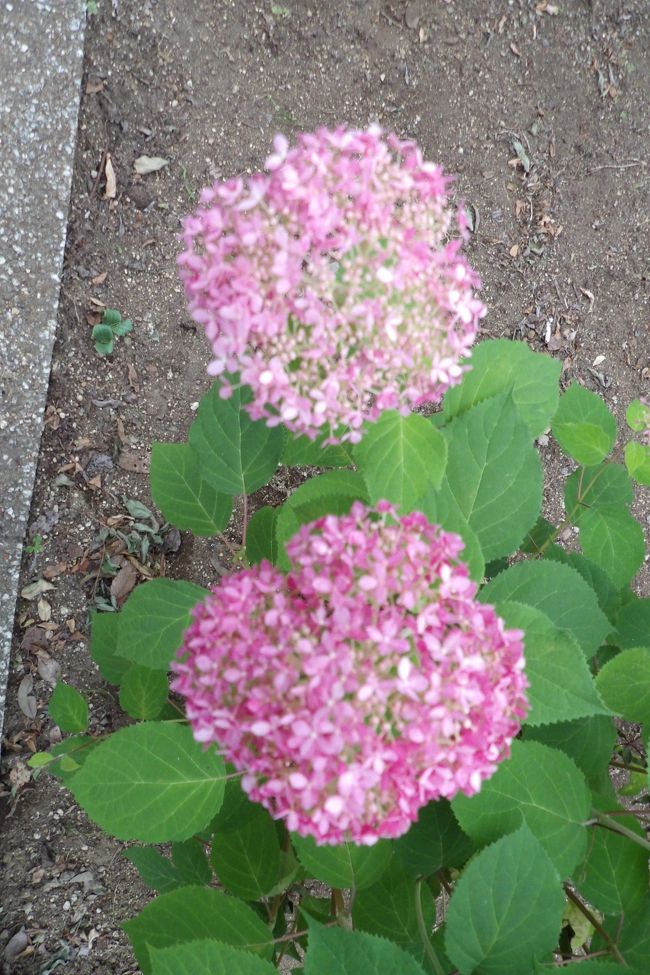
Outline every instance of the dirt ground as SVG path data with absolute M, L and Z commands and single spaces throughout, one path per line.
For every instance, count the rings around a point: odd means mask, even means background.
M 207 584 L 216 577 L 223 554 L 217 541 L 157 532 L 144 514 L 132 519 L 125 500 L 151 505 L 146 472 L 151 441 L 181 439 L 206 388 L 207 345 L 187 315 L 175 268 L 180 220 L 209 181 L 260 168 L 277 130 L 287 134 L 342 122 L 365 127 L 372 120 L 420 142 L 427 156 L 457 175 L 456 193 L 469 204 L 475 230 L 468 251 L 484 282 L 487 335 L 518 338 L 563 360 L 565 381 L 576 379 L 603 396 L 622 423 L 627 402 L 650 389 L 650 4 L 645 0 L 450 0 L 327 0 L 118 0 L 97 0 L 97 12 L 89 16 L 82 103 L 58 334 L 22 584 L 44 579 L 53 587 L 31 600 L 20 600 L 3 748 L 2 903 L 0 949 L 5 949 L 6 973 L 133 973 L 137 970 L 120 925 L 150 897 L 118 844 L 101 835 L 52 778 L 30 778 L 27 757 L 58 738 L 45 711 L 57 675 L 90 694 L 93 729 L 110 730 L 120 718 L 115 694 L 101 680 L 87 653 L 88 610 L 114 598 L 119 605 L 138 580 L 162 573 Z M 112 358 L 99 357 L 89 337 L 105 306 L 118 309 L 135 324 L 131 334 L 118 340 Z M 567 470 L 542 440 L 542 453 L 551 460 L 547 503 L 556 509 Z M 143 155 L 166 159 L 168 166 L 138 177 L 133 162 Z M 649 492 L 636 509 L 647 528 Z M 640 591 L 649 592 L 648 566 L 639 575 Z M 106 181 L 112 168 L 116 178 L 115 197 Z M 280 476 L 275 486 L 279 501 L 285 488 Z M 119 536 L 132 533 L 129 552 Z

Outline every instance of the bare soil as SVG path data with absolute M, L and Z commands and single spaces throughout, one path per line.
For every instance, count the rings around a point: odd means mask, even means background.
M 82 102 L 57 341 L 28 542 L 38 551 L 24 554 L 23 586 L 44 577 L 54 588 L 19 604 L 4 750 L 3 899 L 0 930 L 6 973 L 134 973 L 137 969 L 120 924 L 147 902 L 150 895 L 121 853 L 122 845 L 101 835 L 52 778 L 32 777 L 24 762 L 58 737 L 45 711 L 57 675 L 89 694 L 93 729 L 109 731 L 121 720 L 115 693 L 103 683 L 87 654 L 88 610 L 114 595 L 120 603 L 135 582 L 159 573 L 211 583 L 225 559 L 220 543 L 169 532 L 146 552 L 135 538 L 130 554 L 118 536 L 134 530 L 124 498 L 151 505 L 146 472 L 151 441 L 182 439 L 206 386 L 207 345 L 188 317 L 175 268 L 179 223 L 207 182 L 261 168 L 275 131 L 292 132 L 343 122 L 363 127 L 373 120 L 421 143 L 426 155 L 457 175 L 456 193 L 470 205 L 475 230 L 468 251 L 485 284 L 486 335 L 519 338 L 562 359 L 566 383 L 576 379 L 601 394 L 622 423 L 628 401 L 650 390 L 650 213 L 650 7 L 646 0 L 507 0 L 328 0 L 268 0 L 98 0 L 98 12 L 89 17 Z M 118 340 L 112 357 L 98 356 L 89 336 L 105 305 L 134 320 L 134 332 Z M 548 506 L 557 512 L 566 468 L 542 439 L 542 453 L 549 462 Z M 147 176 L 137 177 L 133 161 L 142 155 L 166 158 L 170 164 Z M 280 501 L 288 487 L 280 475 L 267 497 Z M 113 166 L 117 195 L 106 199 L 106 176 Z M 639 591 L 649 591 L 648 566 L 638 576 Z M 648 492 L 636 512 L 647 526 Z M 107 568 L 106 555 L 120 571 L 119 583 Z

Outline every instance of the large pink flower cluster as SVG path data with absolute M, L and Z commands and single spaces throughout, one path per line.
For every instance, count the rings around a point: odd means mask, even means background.
M 460 239 L 449 239 L 452 217 L 446 196 L 449 179 L 439 166 L 424 161 L 418 146 L 374 127 L 363 131 L 340 128 L 299 135 L 291 150 L 283 136 L 277 136 L 264 173 L 218 183 L 202 192 L 199 210 L 184 222 L 184 250 L 178 259 L 193 318 L 204 327 L 215 357 L 208 368 L 212 375 L 239 372 L 241 383 L 251 386 L 253 398 L 247 408 L 254 419 L 265 418 L 269 426 L 283 423 L 296 433 L 356 441 L 364 419 L 375 419 L 385 408 L 407 410 L 427 402 L 436 402 L 463 374 L 458 360 L 469 351 L 485 308 L 472 292 L 479 280 L 459 252 Z M 230 396 L 231 386 L 225 381 L 221 395 Z M 458 222 L 464 233 L 464 216 Z
M 380 502 L 374 511 L 357 502 L 347 516 L 328 516 L 302 528 L 287 546 L 293 569 L 286 577 L 266 562 L 225 579 L 196 610 L 175 666 L 174 688 L 186 698 L 187 714 L 198 742 L 217 742 L 225 755 L 243 774 L 242 788 L 290 828 L 321 843 L 349 841 L 366 844 L 405 833 L 425 803 L 461 792 L 473 795 L 506 756 L 527 709 L 521 631 L 507 630 L 492 608 L 474 601 L 476 587 L 458 557 L 463 541 L 414 513 L 399 519 L 389 502 Z

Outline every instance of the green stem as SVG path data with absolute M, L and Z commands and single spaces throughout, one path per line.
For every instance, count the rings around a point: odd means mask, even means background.
M 643 848 L 650 852 L 650 842 L 633 831 L 622 825 L 612 818 L 596 809 L 591 809 L 592 820 L 597 824 L 605 828 L 624 836 Z
M 541 545 L 537 551 L 537 556 L 542 556 L 544 552 L 557 538 L 566 528 L 575 523 L 575 517 L 577 513 L 586 507 L 582 502 L 582 498 L 594 485 L 608 464 L 604 464 L 584 490 L 583 495 L 583 480 L 586 468 L 582 466 L 581 470 L 577 495 L 577 504 L 555 530 L 551 536 Z
M 619 963 L 626 967 L 627 964 L 617 946 L 599 920 L 590 910 L 578 895 L 566 884 L 564 884 L 564 889 L 568 899 L 576 906 L 607 944 L 609 950 Z
M 415 903 L 417 922 L 419 932 L 425 951 L 431 963 L 433 969 L 436 975 L 445 975 L 443 968 L 432 944 L 429 935 L 423 913 L 421 893 L 422 883 L 421 878 L 416 881 L 415 894 Z
M 647 772 L 647 768 L 639 765 L 633 764 L 626 764 L 622 762 L 618 762 L 612 759 L 609 763 L 611 767 L 620 768 L 632 772 L 636 772 L 644 774 Z

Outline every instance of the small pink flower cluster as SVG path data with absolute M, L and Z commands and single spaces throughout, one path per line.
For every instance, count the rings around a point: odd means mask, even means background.
M 492 607 L 475 602 L 476 585 L 457 558 L 464 543 L 417 512 L 399 518 L 389 502 L 380 502 L 374 511 L 356 502 L 348 516 L 328 516 L 302 528 L 287 546 L 293 569 L 286 577 L 266 562 L 225 579 L 196 610 L 174 668 L 173 688 L 186 698 L 187 714 L 198 742 L 216 742 L 242 775 L 243 789 L 291 829 L 327 845 L 347 840 L 368 845 L 406 832 L 426 802 L 461 792 L 472 795 L 503 760 L 527 710 L 521 630 L 506 630 Z
M 459 382 L 463 370 L 458 360 L 470 350 L 486 307 L 473 296 L 479 280 L 459 252 L 460 239 L 447 239 L 453 222 L 446 195 L 449 181 L 439 166 L 424 161 L 417 145 L 373 127 L 363 131 L 341 128 L 300 135 L 290 150 L 283 135 L 275 138 L 273 154 L 266 161 L 267 173 L 216 184 L 202 192 L 199 211 L 185 220 L 179 264 L 193 318 L 205 328 L 214 356 L 208 371 L 213 375 L 239 372 L 241 383 L 251 386 L 253 398 L 247 409 L 254 419 L 265 418 L 269 426 L 282 424 L 311 438 L 338 430 L 337 439 L 359 441 L 361 424 L 388 409 L 408 410 L 426 402 L 438 402 L 447 388 Z M 233 388 L 225 380 L 221 395 L 230 396 Z M 461 214 L 458 227 L 465 233 L 465 217 Z

